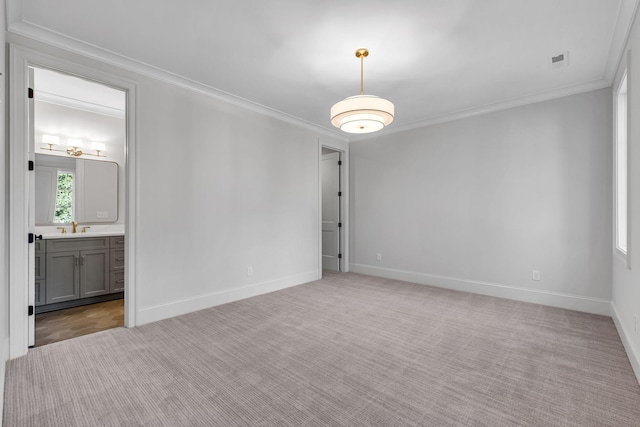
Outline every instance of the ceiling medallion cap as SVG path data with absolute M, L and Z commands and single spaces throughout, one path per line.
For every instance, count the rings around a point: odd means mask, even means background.
M 357 58 L 366 57 L 364 58 L 368 57 L 369 53 L 368 49 L 364 48 L 361 48 L 356 50 L 355 55 Z
M 395 111 L 393 103 L 383 98 L 372 95 L 357 95 L 345 99 L 333 105 L 331 109 L 331 123 L 342 130 L 349 133 L 368 133 L 377 131 L 388 125 L 393 121 Z

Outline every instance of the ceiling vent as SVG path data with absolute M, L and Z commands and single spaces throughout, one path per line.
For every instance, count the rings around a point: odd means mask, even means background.
M 549 64 L 551 69 L 555 69 L 567 67 L 569 64 L 569 51 L 565 51 L 549 57 Z

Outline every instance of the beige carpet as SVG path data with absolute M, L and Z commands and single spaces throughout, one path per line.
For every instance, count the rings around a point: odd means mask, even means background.
M 353 274 L 327 274 L 323 280 L 132 329 L 114 329 L 33 349 L 26 357 L 8 362 L 5 395 L 4 426 L 188 426 L 640 426 L 640 390 L 611 318 Z

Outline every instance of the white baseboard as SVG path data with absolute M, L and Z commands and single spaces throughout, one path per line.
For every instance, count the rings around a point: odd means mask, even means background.
M 529 289 L 506 285 L 462 279 L 458 278 L 414 272 L 392 269 L 360 264 L 351 264 L 351 272 L 365 274 L 454 290 L 479 294 L 556 307 L 596 314 L 610 316 L 610 310 L 611 304 L 610 300 L 573 295 L 549 291 Z
M 612 301 L 611 306 L 611 316 L 613 320 L 624 347 L 627 355 L 629 359 L 637 380 L 640 385 L 640 356 L 634 349 L 631 343 L 630 335 L 624 327 L 621 321 L 615 305 Z
M 318 280 L 319 275 L 319 271 L 315 270 L 310 272 L 294 275 L 274 280 L 221 291 L 202 295 L 165 304 L 141 309 L 136 313 L 137 325 L 141 325 L 152 322 L 188 313 L 223 304 L 271 292 L 313 281 Z

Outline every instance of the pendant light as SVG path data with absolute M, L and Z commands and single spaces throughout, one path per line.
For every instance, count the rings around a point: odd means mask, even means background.
M 373 95 L 364 95 L 363 72 L 363 59 L 369 55 L 369 50 L 362 48 L 356 51 L 355 56 L 360 59 L 361 64 L 360 83 L 360 95 L 349 97 L 333 105 L 330 110 L 331 122 L 333 125 L 348 133 L 369 133 L 379 131 L 394 120 L 394 104 L 386 99 Z

